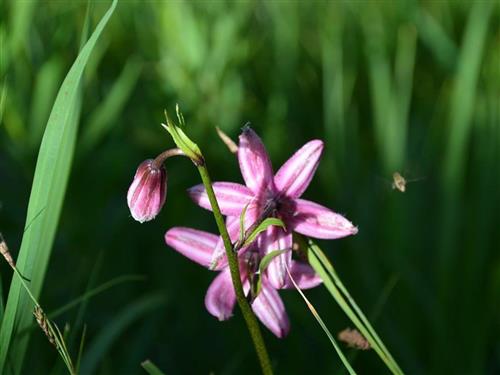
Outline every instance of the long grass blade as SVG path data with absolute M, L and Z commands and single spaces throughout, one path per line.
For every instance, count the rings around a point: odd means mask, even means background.
M 26 223 L 31 222 L 33 217 L 43 208 L 43 212 L 24 234 L 18 259 L 18 266 L 22 274 L 31 280 L 31 289 L 35 297 L 39 297 L 45 275 L 68 181 L 77 132 L 79 106 L 78 93 L 83 72 L 93 48 L 115 9 L 118 0 L 114 0 L 111 6 L 99 23 L 89 40 L 81 51 L 65 79 L 57 96 L 41 143 L 29 202 Z M 2 373 L 6 363 L 8 352 L 16 373 L 20 373 L 29 336 L 19 340 L 13 341 L 17 333 L 30 325 L 32 319 L 30 302 L 22 291 L 20 281 L 14 277 L 11 284 L 5 312 L 0 331 L 0 373 Z
M 136 320 L 146 313 L 163 304 L 166 300 L 164 295 L 156 293 L 145 296 L 139 300 L 134 302 L 125 308 L 114 317 L 114 320 L 107 325 L 94 340 L 84 355 L 81 365 L 81 374 L 94 374 L 100 361 L 108 351 L 115 341 L 123 332 L 127 328 Z
M 142 361 L 141 365 L 146 372 L 150 375 L 164 375 L 164 374 L 151 360 L 147 360 L 143 362 Z
M 142 65 L 135 59 L 130 59 L 125 66 L 118 78 L 100 106 L 95 111 L 91 116 L 87 125 L 82 135 L 82 153 L 88 152 L 96 144 L 108 133 L 115 124 L 115 120 L 122 111 L 134 88 L 140 76 Z
M 124 275 L 112 279 L 88 291 L 64 305 L 59 308 L 48 314 L 51 319 L 53 319 L 68 311 L 77 306 L 82 302 L 87 300 L 99 294 L 100 294 L 113 287 L 126 282 L 137 281 L 141 281 L 145 280 L 145 277 L 141 275 Z
M 367 319 L 348 292 L 340 280 L 333 267 L 319 247 L 309 240 L 309 249 L 308 253 L 309 261 L 312 266 L 322 279 L 326 287 L 342 309 L 357 328 L 369 342 L 372 347 L 393 374 L 403 374 L 403 373 Z
M 315 308 L 302 291 L 297 284 L 293 278 L 287 266 L 285 265 L 287 273 L 295 288 L 301 296 L 309 309 L 325 333 L 329 339 L 340 358 L 345 367 L 351 375 L 356 375 L 356 373 L 343 353 L 340 348 L 336 341 L 319 314 Z

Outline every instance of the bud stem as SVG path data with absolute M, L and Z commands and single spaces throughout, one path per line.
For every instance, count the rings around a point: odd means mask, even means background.
M 158 169 L 162 167 L 162 166 L 166 160 L 167 159 L 174 156 L 187 156 L 181 149 L 177 148 L 172 148 L 174 149 L 169 149 L 163 152 L 155 158 L 152 164 L 153 166 L 154 167 Z

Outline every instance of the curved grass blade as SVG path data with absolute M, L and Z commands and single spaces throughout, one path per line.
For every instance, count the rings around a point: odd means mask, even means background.
M 164 375 L 164 373 L 152 362 L 149 360 L 147 360 L 143 362 L 142 361 L 141 365 L 144 369 L 149 375 Z
M 356 375 L 356 373 L 343 353 L 340 348 L 333 336 L 323 321 L 319 314 L 315 308 L 310 302 L 294 280 L 289 270 L 287 265 L 285 263 L 285 267 L 289 277 L 293 284 L 295 288 L 299 293 L 303 299 L 309 309 L 325 333 L 329 339 L 340 358 L 345 367 L 348 371 L 350 375 Z
M 154 293 L 146 296 L 134 302 L 125 308 L 115 316 L 113 321 L 108 324 L 97 336 L 84 355 L 81 365 L 81 374 L 94 374 L 99 363 L 115 341 L 123 332 L 127 328 L 136 320 L 146 313 L 163 304 L 166 300 L 164 295 L 158 293 Z
M 375 331 L 366 317 L 350 295 L 338 276 L 332 264 L 317 245 L 313 241 L 309 240 L 308 245 L 308 258 L 311 265 L 322 279 L 326 287 L 339 305 L 356 327 L 368 341 L 372 347 L 393 374 L 401 375 L 403 372 L 387 349 L 378 335 Z
M 114 0 L 111 6 L 99 23 L 89 40 L 82 49 L 66 77 L 58 93 L 47 124 L 40 148 L 29 202 L 26 222 L 30 222 L 35 214 L 45 207 L 44 212 L 24 234 L 18 259 L 18 267 L 22 274 L 32 280 L 31 286 L 34 296 L 38 297 L 42 287 L 59 219 L 70 171 L 76 138 L 80 103 L 78 92 L 84 69 L 94 46 L 116 7 L 118 0 Z M 8 353 L 16 374 L 20 372 L 29 336 L 13 341 L 17 333 L 29 326 L 32 320 L 30 301 L 22 291 L 20 282 L 15 276 L 12 280 L 4 316 L 0 330 L 0 374 L 5 367 Z
M 122 275 L 124 276 L 119 276 L 108 281 L 88 291 L 54 311 L 48 314 L 51 319 L 53 319 L 71 309 L 75 307 L 79 304 L 119 284 L 131 281 L 141 281 L 145 280 L 145 277 L 141 275 Z

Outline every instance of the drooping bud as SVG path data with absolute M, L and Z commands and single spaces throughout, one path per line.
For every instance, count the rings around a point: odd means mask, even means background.
M 156 162 L 152 159 L 148 159 L 141 163 L 138 167 L 132 183 L 128 191 L 127 198 L 128 205 L 133 218 L 142 223 L 154 219 L 160 211 L 165 201 L 166 195 L 166 187 L 167 177 L 166 170 L 162 164 Z

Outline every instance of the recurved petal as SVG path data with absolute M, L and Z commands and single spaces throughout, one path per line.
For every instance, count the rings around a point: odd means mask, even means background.
M 221 236 L 219 237 L 213 253 L 212 258 L 210 263 L 212 269 L 219 270 L 227 265 L 227 258 L 225 254 L 225 250 L 224 243 Z M 239 239 L 240 235 L 240 216 L 228 216 L 226 219 L 226 227 L 232 243 L 233 244 Z M 244 230 L 248 229 L 255 221 L 258 213 L 256 205 L 251 204 L 248 207 L 245 214 L 244 226 Z M 239 250 L 240 254 L 244 252 L 249 247 L 246 247 Z
M 277 291 L 268 284 L 266 279 L 263 279 L 262 289 L 257 297 L 252 304 L 252 309 L 263 324 L 279 338 L 285 337 L 288 333 L 290 329 L 290 323 L 283 303 Z
M 215 270 L 219 270 L 227 265 L 227 260 L 224 243 L 222 238 L 223 237 L 219 236 L 213 253 L 210 262 L 210 268 Z M 234 243 L 238 239 L 239 233 L 239 217 L 234 216 L 230 216 L 226 218 L 226 227 L 232 243 Z
M 289 218 L 288 223 L 294 231 L 314 238 L 325 239 L 335 239 L 344 237 L 350 235 L 356 234 L 358 230 L 351 222 L 341 215 L 336 213 L 325 207 L 310 201 L 299 199 L 295 199 L 295 211 L 292 217 Z
M 272 226 L 267 229 L 265 233 L 261 235 L 259 245 L 262 251 L 266 254 L 276 250 L 288 250 L 283 253 L 275 257 L 269 264 L 266 270 L 268 279 L 271 286 L 277 289 L 283 288 L 287 281 L 287 277 L 286 266 L 290 267 L 291 258 L 292 238 L 291 232 L 287 233 L 281 228 L 274 226 Z
M 272 165 L 268 154 L 260 138 L 249 126 L 244 128 L 242 133 L 239 138 L 238 157 L 241 173 L 246 184 L 256 195 L 265 188 L 273 188 L 273 174 Z
M 322 283 L 322 279 L 317 275 L 312 267 L 308 264 L 303 262 L 297 261 L 292 261 L 289 269 L 293 279 L 296 283 L 300 289 L 308 289 L 316 287 Z M 288 276 L 284 288 L 291 289 L 295 288 L 294 287 L 293 283 Z
M 174 227 L 166 232 L 165 236 L 165 240 L 168 245 L 191 260 L 208 268 L 219 237 L 216 235 L 206 232 L 190 228 L 180 227 Z
M 250 189 L 243 185 L 229 182 L 214 182 L 213 187 L 219 206 L 223 215 L 235 216 L 239 216 L 244 207 L 251 201 L 254 195 Z M 193 201 L 205 209 L 212 210 L 205 187 L 201 184 L 188 189 L 188 193 Z
M 212 282 L 207 291 L 205 298 L 205 305 L 210 314 L 211 314 L 221 321 L 229 319 L 232 315 L 232 313 L 236 300 L 234 289 L 232 283 L 229 269 L 227 268 L 222 271 L 219 274 Z
M 319 140 L 312 140 L 303 146 L 291 157 L 283 164 L 274 177 L 274 182 L 277 190 L 292 198 L 299 198 L 307 188 L 318 166 L 320 157 L 323 149 L 323 142 Z

